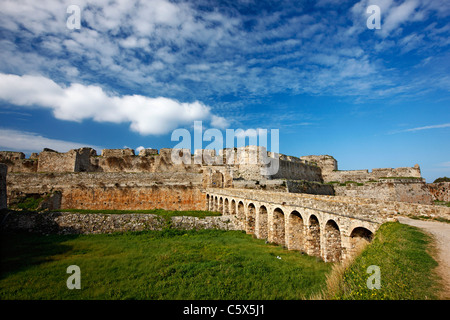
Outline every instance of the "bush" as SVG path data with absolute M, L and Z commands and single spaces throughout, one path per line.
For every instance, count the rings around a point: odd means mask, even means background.
M 446 177 L 441 177 L 436 179 L 433 183 L 446 182 L 450 182 L 450 178 L 449 178 L 445 176 Z

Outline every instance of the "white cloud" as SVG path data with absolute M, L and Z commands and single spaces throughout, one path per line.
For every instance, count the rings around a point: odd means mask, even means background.
M 154 134 L 165 134 L 178 127 L 192 123 L 196 120 L 210 120 L 215 126 L 222 126 L 228 124 L 225 119 L 211 113 L 211 108 L 197 101 L 190 103 L 182 103 L 168 98 L 160 97 L 154 98 L 138 95 L 129 95 L 119 96 L 106 93 L 101 87 L 93 85 L 85 85 L 74 83 L 66 87 L 60 86 L 52 80 L 45 77 L 28 75 L 20 76 L 9 74 L 0 74 L 0 98 L 18 106 L 44 108 L 49 108 L 57 119 L 79 122 L 86 119 L 91 119 L 97 122 L 106 122 L 119 123 L 130 122 L 130 129 L 143 135 Z
M 443 124 L 433 125 L 418 127 L 407 129 L 391 132 L 391 134 L 395 133 L 410 132 L 422 131 L 423 130 L 437 129 L 450 127 L 450 123 L 447 123 Z
M 85 147 L 90 147 L 94 149 L 98 152 L 104 148 L 102 147 L 76 142 L 47 138 L 35 133 L 8 129 L 0 129 L 0 147 L 4 150 L 27 152 L 40 152 L 45 148 L 49 148 L 61 152 L 66 152 L 70 150 Z

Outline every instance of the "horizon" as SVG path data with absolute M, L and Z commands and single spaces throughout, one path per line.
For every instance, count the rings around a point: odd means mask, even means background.
M 156 0 L 143 2 L 122 0 L 112 1 L 21 1 L 0 0 L 2 7 L 0 14 L 0 149 L 23 152 L 28 156 L 47 147 L 63 153 L 83 146 L 104 149 L 174 148 L 179 141 L 172 138 L 174 131 L 182 129 L 195 136 L 195 121 L 203 121 L 201 148 L 191 140 L 191 150 L 207 148 L 216 141 L 205 139 L 204 133 L 213 129 L 224 135 L 227 129 L 243 129 L 244 137 L 261 139 L 260 130 L 279 130 L 278 153 L 298 157 L 309 155 L 332 155 L 338 162 L 339 170 L 364 170 L 420 166 L 422 176 L 429 183 L 440 177 L 450 176 L 450 2 L 441 3 L 423 0 L 362 0 L 276 1 Z M 374 5 L 379 8 L 379 17 L 368 8 Z

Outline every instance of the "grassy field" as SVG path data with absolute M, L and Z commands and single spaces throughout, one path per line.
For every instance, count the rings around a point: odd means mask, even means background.
M 198 231 L 179 231 L 171 229 L 163 231 L 100 235 L 58 236 L 42 236 L 26 234 L 14 235 L 3 235 L 1 241 L 1 254 L 0 299 L 297 299 L 306 298 L 324 287 L 326 274 L 330 271 L 331 265 L 299 253 L 286 250 L 279 246 L 265 244 L 265 240 L 257 240 L 242 232 L 210 230 Z M 78 265 L 81 271 L 81 290 L 69 290 L 66 285 L 66 281 L 69 276 L 66 272 L 68 265 Z
M 354 261 L 342 264 L 330 264 L 294 251 L 289 251 L 279 246 L 268 244 L 242 232 L 213 230 L 191 231 L 173 230 L 91 235 L 52 235 L 46 236 L 27 234 L 1 235 L 0 299 L 162 299 L 167 300 L 228 299 L 232 300 L 245 299 L 343 299 L 396 299 L 436 299 L 438 278 L 433 271 L 437 264 L 430 255 L 430 238 L 416 228 L 398 223 L 386 223 L 378 230 L 372 243 L 366 247 Z M 68 265 L 78 265 L 81 270 L 81 290 L 69 290 L 65 283 L 69 276 L 66 272 Z M 367 289 L 367 268 L 372 265 L 379 266 L 381 273 L 381 289 Z
M 360 255 L 353 261 L 346 264 L 334 266 L 333 270 L 328 277 L 328 286 L 321 298 L 328 299 L 351 300 L 418 300 L 437 299 L 439 279 L 433 269 L 438 265 L 429 252 L 433 250 L 430 237 L 414 227 L 398 223 L 391 222 L 382 225 L 375 235 L 374 239 L 371 244 L 364 248 Z M 367 273 L 367 268 L 372 265 L 378 266 L 380 271 L 381 289 L 369 289 L 367 285 L 368 279 L 374 272 Z

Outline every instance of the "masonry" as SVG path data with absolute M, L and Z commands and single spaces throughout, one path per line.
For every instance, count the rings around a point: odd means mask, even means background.
M 18 208 L 21 203 L 30 197 L 43 200 L 38 207 L 49 211 L 24 213 L 19 211 L 2 212 L 2 228 L 43 232 L 72 233 L 89 233 L 148 230 L 157 230 L 162 227 L 160 219 L 153 215 L 124 214 L 120 215 L 60 213 L 59 209 L 130 210 L 164 209 L 169 210 L 209 210 L 221 212 L 222 216 L 200 219 L 189 217 L 173 217 L 170 224 L 182 228 L 216 228 L 228 230 L 243 230 L 259 238 L 330 261 L 341 261 L 351 256 L 359 244 L 369 241 L 382 223 L 395 220 L 398 215 L 416 215 L 450 220 L 450 208 L 433 204 L 435 199 L 448 199 L 448 185 L 427 185 L 421 175 L 419 166 L 365 170 L 338 170 L 337 161 L 330 155 L 296 157 L 269 152 L 258 146 L 218 150 L 195 150 L 194 155 L 187 149 L 143 149 L 136 155 L 132 149 L 104 149 L 100 156 L 92 148 L 82 148 L 63 153 L 47 149 L 26 159 L 22 152 L 0 151 L 0 186 L 2 207 Z M 278 168 L 274 173 L 268 169 Z

